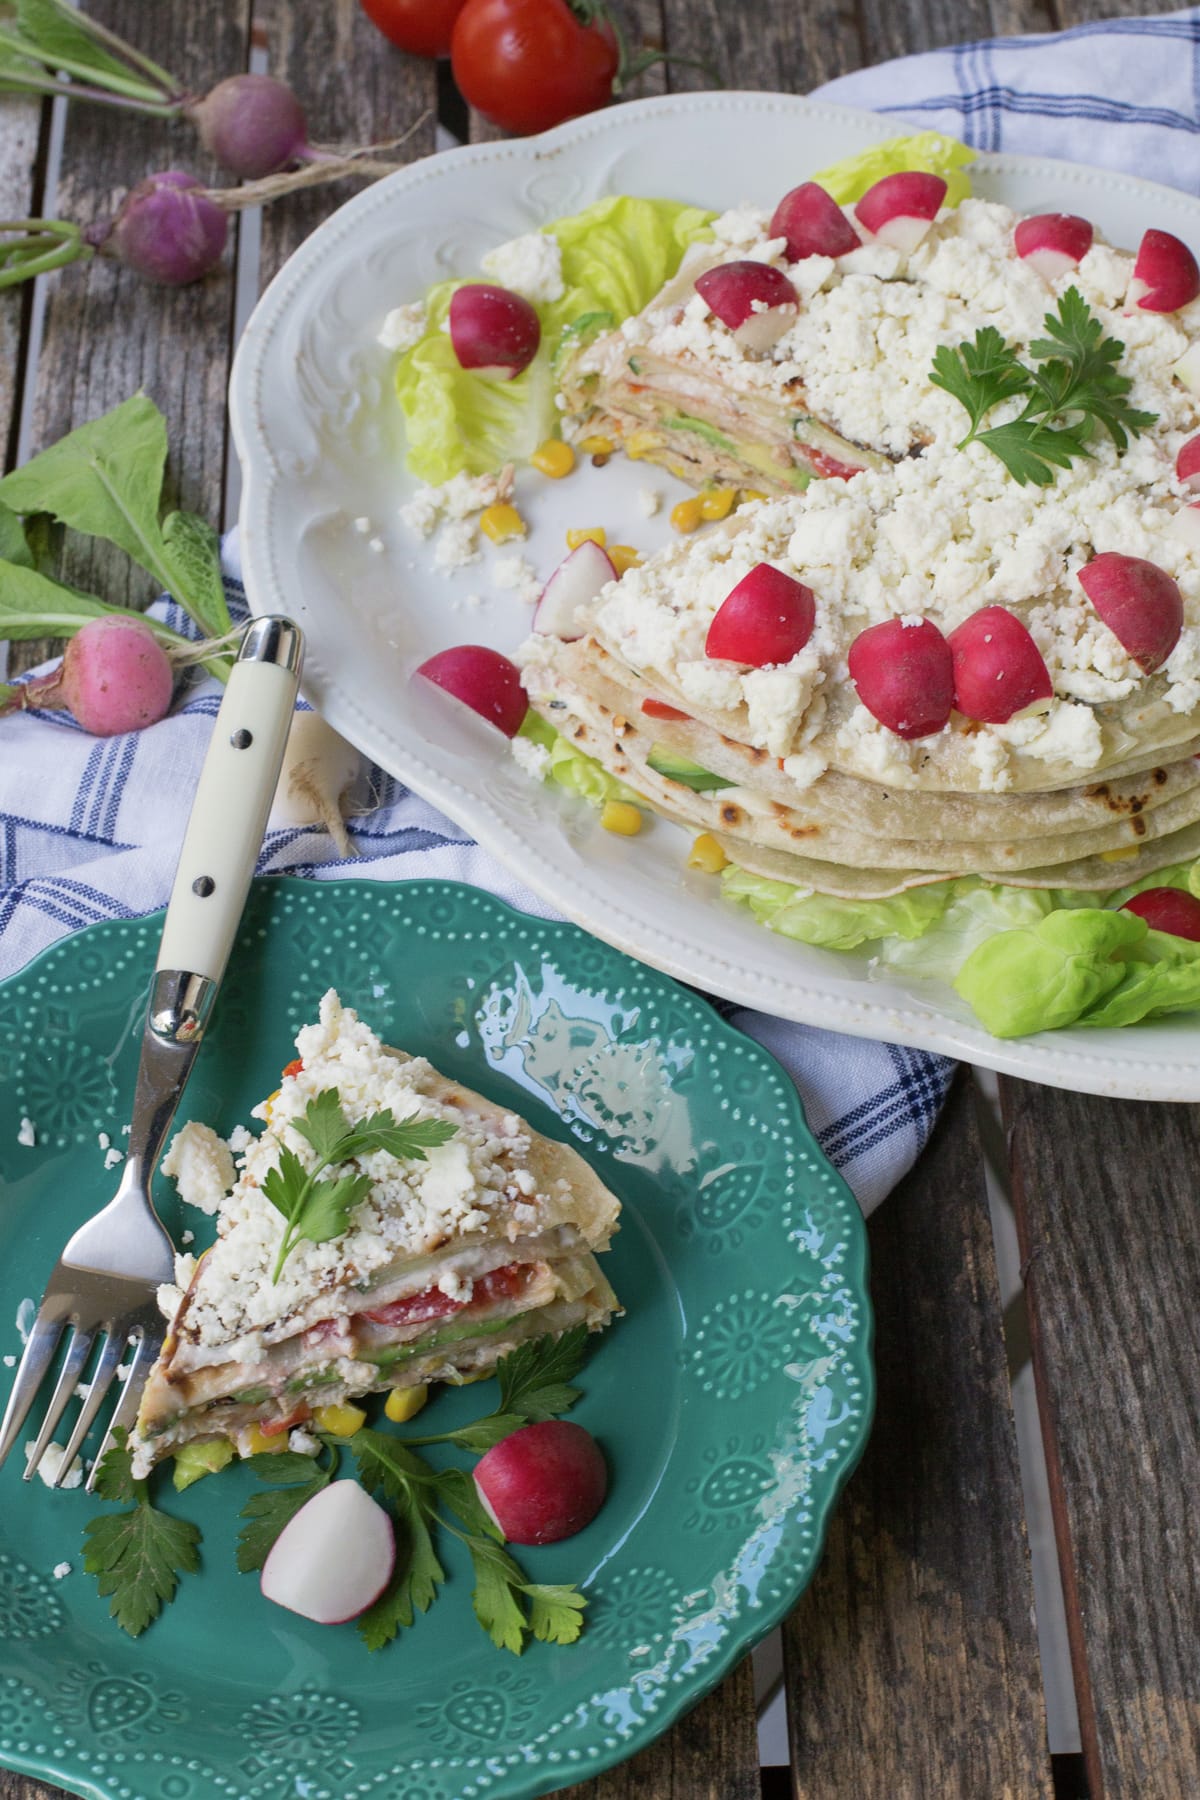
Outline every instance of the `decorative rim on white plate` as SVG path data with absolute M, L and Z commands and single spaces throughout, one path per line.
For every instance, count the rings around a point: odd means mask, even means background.
M 398 407 L 391 404 L 387 359 L 374 343 L 374 327 L 389 307 L 419 297 L 432 281 L 477 271 L 481 250 L 608 193 L 638 192 L 718 207 L 761 196 L 805 174 L 898 133 L 899 120 L 785 95 L 730 92 L 672 96 L 625 104 L 532 138 L 469 146 L 423 160 L 353 197 L 301 246 L 259 301 L 235 358 L 230 399 L 234 437 L 244 470 L 241 541 L 247 591 L 254 610 L 291 612 L 309 637 L 305 691 L 335 727 L 381 765 L 448 813 L 549 903 L 600 938 L 678 978 L 750 1007 L 843 1032 L 929 1048 L 1017 1077 L 1103 1095 L 1178 1101 L 1200 1100 L 1200 1038 L 1185 1016 L 1121 1030 L 1067 1030 L 1006 1042 L 986 1034 L 947 984 L 873 980 L 865 958 L 825 952 L 772 935 L 682 868 L 684 835 L 664 825 L 658 844 L 615 842 L 509 767 L 488 727 L 447 717 L 406 685 L 413 668 L 433 650 L 471 635 L 510 651 L 524 633 L 511 607 L 502 619 L 448 619 L 428 548 L 396 538 L 372 567 L 353 531 L 351 513 L 394 504 L 405 488 Z M 1133 242 L 1150 223 L 1169 226 L 1200 242 L 1200 200 L 1153 183 L 1050 159 L 979 153 L 971 171 L 975 190 L 1023 209 L 1087 210 L 1114 241 Z

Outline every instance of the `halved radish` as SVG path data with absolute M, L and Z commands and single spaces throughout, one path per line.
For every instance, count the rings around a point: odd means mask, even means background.
M 1020 220 L 1014 230 L 1014 246 L 1019 257 L 1031 264 L 1050 286 L 1076 267 L 1091 248 L 1094 238 L 1094 229 L 1090 221 L 1079 216 L 1061 213 L 1045 213 Z
M 1174 311 L 1195 299 L 1200 292 L 1200 266 L 1189 247 L 1172 234 L 1156 229 L 1146 230 L 1140 244 L 1126 298 L 1128 305 L 1157 313 Z
M 886 176 L 877 181 L 856 204 L 855 215 L 860 226 L 881 242 L 902 253 L 911 253 L 925 236 L 943 203 L 947 189 L 945 179 L 924 171 L 903 171 Z
M 697 277 L 695 288 L 717 319 L 731 330 L 737 342 L 750 351 L 765 354 L 794 323 L 798 310 L 796 291 L 784 273 L 770 264 L 752 260 L 741 260 L 719 265 Z
M 956 709 L 967 718 L 988 723 L 1004 723 L 1029 706 L 1052 696 L 1053 686 L 1046 664 L 1025 625 L 1003 606 L 992 605 L 972 615 L 948 636 L 953 662 Z
M 1193 550 L 1200 551 L 1200 502 L 1194 502 L 1183 507 L 1172 516 L 1168 528 L 1173 536 L 1181 540 Z
M 1169 656 L 1179 639 L 1183 621 L 1183 602 L 1179 587 L 1167 572 L 1149 561 L 1115 552 L 1104 552 L 1078 571 L 1078 579 L 1098 615 L 1114 634 L 1132 659 L 1147 673 L 1155 672 Z
M 1172 374 L 1191 392 L 1200 394 L 1200 342 L 1192 344 L 1172 369 Z
M 478 1462 L 473 1477 L 483 1504 L 508 1541 L 535 1546 L 559 1541 L 584 1528 L 598 1512 L 607 1492 L 607 1467 L 595 1440 L 581 1426 L 557 1419 L 526 1425 L 492 1447 Z
M 860 248 L 859 236 L 837 202 L 816 182 L 806 182 L 788 192 L 777 205 L 769 226 L 770 238 L 785 238 L 788 260 L 794 262 L 816 255 L 836 257 Z
M 641 702 L 641 711 L 645 716 L 662 720 L 677 721 L 689 720 L 690 715 L 666 702 L 653 697 L 648 697 Z
M 459 645 L 436 654 L 421 665 L 416 672 L 460 701 L 510 738 L 519 731 L 527 710 L 527 701 L 518 669 L 510 660 L 491 648 L 478 645 Z
M 907 624 L 898 617 L 867 628 L 851 644 L 848 656 L 849 673 L 863 705 L 882 724 L 901 738 L 916 739 L 940 731 L 948 722 L 954 702 L 954 668 L 950 646 L 936 626 L 926 619 Z
M 262 1568 L 260 1586 L 265 1598 L 318 1623 L 335 1625 L 357 1617 L 377 1599 L 391 1577 L 395 1555 L 394 1531 L 389 1516 L 354 1479 L 335 1481 L 316 1494 L 299 1509 L 277 1537 Z
M 448 318 L 451 345 L 462 368 L 484 376 L 508 381 L 523 371 L 533 359 L 539 347 L 541 330 L 537 312 L 526 298 L 502 287 L 484 283 L 470 283 L 456 290 L 451 299 Z
M 1176 459 L 1175 472 L 1178 479 L 1186 486 L 1194 490 L 1200 489 L 1200 434 L 1188 440 L 1181 448 Z
M 1200 901 L 1184 890 L 1168 887 L 1146 889 L 1123 903 L 1122 910 L 1128 910 L 1143 918 L 1152 929 L 1200 943 Z
M 580 608 L 591 603 L 606 584 L 618 579 L 617 570 L 604 549 L 592 539 L 585 539 L 565 557 L 548 579 L 534 614 L 534 628 L 537 632 L 555 636 L 565 641 L 573 641 L 582 635 L 577 616 Z
M 712 619 L 705 642 L 705 656 L 755 667 L 787 663 L 807 645 L 815 624 L 815 600 L 810 588 L 766 562 L 757 564 L 732 589 Z

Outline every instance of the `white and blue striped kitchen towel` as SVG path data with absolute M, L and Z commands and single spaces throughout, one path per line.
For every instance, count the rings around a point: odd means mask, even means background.
M 0 978 L 64 935 L 101 919 L 142 915 L 166 903 L 189 799 L 220 698 L 214 683 L 190 688 L 169 718 L 142 734 L 106 740 L 89 739 L 65 714 L 28 714 L 0 722 Z M 904 122 L 948 131 L 980 149 L 1045 154 L 1090 162 L 1200 191 L 1200 12 L 1199 8 L 1156 18 L 1111 20 L 1052 35 L 991 40 L 883 64 L 828 84 L 821 96 L 878 110 Z M 929 1137 L 954 1067 L 943 1058 L 722 1008 L 777 1055 L 796 1081 L 815 1131 L 869 1212 L 907 1170 Z M 361 859 L 339 862 L 325 833 L 305 828 L 272 831 L 264 847 L 259 870 L 323 879 L 445 877 L 483 885 L 517 906 L 545 916 L 550 910 L 436 810 L 376 770 L 377 807 L 353 828 Z M 160 609 L 179 630 L 188 625 L 168 602 Z M 241 598 L 235 562 L 230 571 L 232 604 Z

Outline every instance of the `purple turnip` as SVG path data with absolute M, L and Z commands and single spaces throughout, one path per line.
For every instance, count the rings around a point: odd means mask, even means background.
M 116 258 L 154 282 L 177 287 L 200 279 L 219 263 L 228 237 L 228 215 L 211 198 L 196 178 L 180 170 L 170 170 L 148 177 L 127 194 L 113 220 L 86 227 L 83 240 L 94 249 Z
M 169 709 L 173 688 L 172 664 L 149 625 L 141 618 L 111 615 L 89 620 L 68 643 L 61 663 L 53 670 L 18 687 L 1 710 L 68 709 L 81 727 L 95 736 L 112 736 L 137 730 L 159 721 Z
M 258 179 L 319 155 L 308 143 L 304 110 L 288 85 L 267 74 L 247 73 L 224 79 L 202 100 L 186 105 L 185 112 L 198 131 L 203 145 L 223 168 L 244 179 Z

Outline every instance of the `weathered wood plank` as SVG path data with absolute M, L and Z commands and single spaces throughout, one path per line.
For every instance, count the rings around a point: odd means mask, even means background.
M 1155 1800 L 1193 1800 L 1200 1787 L 1200 1549 L 1194 1529 L 1195 1497 L 1200 1485 L 1200 1227 L 1195 1174 L 1200 1162 L 1200 1108 L 1104 1101 L 1006 1081 L 1002 1085 L 1037 1382 L 1092 1800 L 1151 1793 Z
M 760 1790 L 752 1669 L 748 1657 L 716 1689 L 669 1732 L 631 1760 L 586 1783 L 564 1790 L 560 1800 L 759 1800 Z
M 225 410 L 234 290 L 227 265 L 200 284 L 177 290 L 155 287 L 106 258 L 61 270 L 50 280 L 33 418 L 35 451 L 144 387 L 166 415 L 171 449 L 169 479 L 182 504 L 215 522 L 219 520 L 226 444 Z M 59 216 L 85 221 L 110 216 L 125 191 L 154 170 L 181 166 L 210 181 L 218 177 L 190 128 L 73 103 L 69 107 L 55 210 Z M 133 40 L 197 92 L 247 65 L 249 0 L 193 0 L 186 6 L 145 7 L 136 0 L 95 0 L 94 15 Z M 153 593 L 151 580 L 132 570 L 127 558 L 84 540 L 70 542 L 63 570 L 68 581 L 118 602 L 141 603 Z
M 1052 1792 L 1042 1688 L 1032 1616 L 1033 1598 L 992 1240 L 969 1080 L 963 1073 L 920 1164 L 870 1222 L 872 1289 L 876 1311 L 877 1414 L 871 1442 L 835 1517 L 824 1564 L 784 1630 L 796 1800 L 918 1800 L 941 1794 L 1031 1800 Z
M 761 0 L 752 5 L 730 6 L 719 0 L 664 0 L 666 42 L 671 51 L 707 62 L 727 87 L 802 93 L 881 55 L 865 36 L 855 7 L 846 0 L 813 0 L 812 4 L 780 6 Z M 713 85 L 702 69 L 669 64 L 667 82 L 673 91 L 707 88 Z
M 398 137 L 422 120 L 417 132 L 396 155 L 398 161 L 412 161 L 433 151 L 436 118 L 437 78 L 435 63 L 395 50 L 370 23 L 355 0 L 328 0 L 315 7 L 304 0 L 257 0 L 254 25 L 266 33 L 269 72 L 289 82 L 304 104 L 313 142 L 358 145 Z M 329 213 L 358 190 L 347 181 L 287 196 L 267 209 L 263 215 L 261 281 L 264 286 L 292 252 Z
M 1174 9 L 1157 4 L 1155 0 L 1053 0 L 1058 22 L 1063 28 L 1104 19 L 1153 15 Z
M 870 63 L 940 47 L 1003 35 L 1054 30 L 1057 22 L 1053 0 L 858 0 L 864 38 L 870 47 Z

